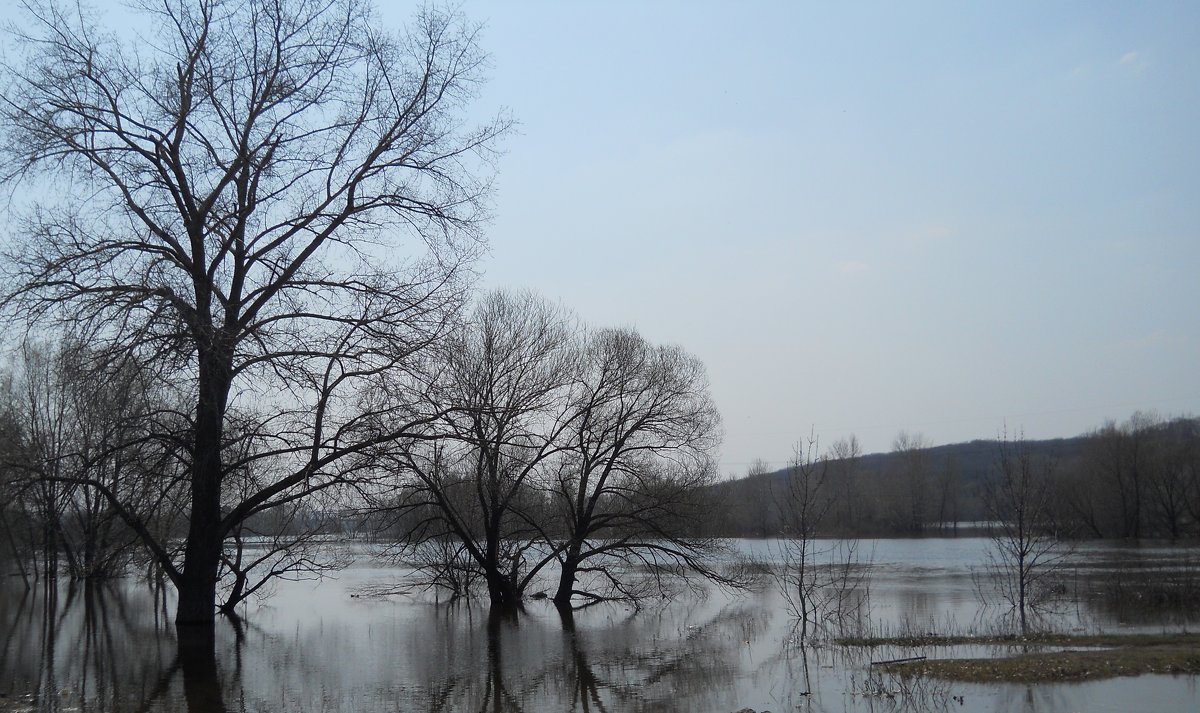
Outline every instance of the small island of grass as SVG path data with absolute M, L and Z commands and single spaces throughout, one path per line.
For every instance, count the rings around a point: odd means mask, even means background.
M 1200 634 L 1184 633 L 1146 634 L 1101 634 L 1079 635 L 1045 633 L 1020 636 L 940 636 L 936 635 L 846 639 L 838 642 L 848 646 L 873 647 L 878 646 L 921 647 L 970 645 L 1020 647 L 1020 651 L 1000 654 L 989 658 L 946 658 L 883 662 L 878 664 L 892 673 L 902 676 L 924 676 L 952 681 L 1035 683 L 1087 680 L 1146 674 L 1200 674 Z

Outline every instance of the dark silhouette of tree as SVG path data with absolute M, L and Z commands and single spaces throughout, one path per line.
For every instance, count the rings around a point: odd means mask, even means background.
M 774 575 L 791 617 L 796 621 L 798 640 L 805 641 L 809 634 L 828 626 L 839 626 L 858 621 L 862 613 L 869 587 L 857 540 L 822 538 L 828 532 L 830 515 L 835 514 L 839 497 L 843 495 L 843 483 L 838 482 L 855 464 L 858 448 L 856 439 L 839 440 L 828 453 L 820 453 L 816 436 L 811 434 L 806 441 L 797 445 L 782 485 L 776 495 L 776 504 L 782 524 L 782 538 L 775 548 L 779 563 Z
M 486 583 L 493 607 L 516 608 L 540 573 L 558 571 L 555 603 L 569 608 L 574 597 L 588 603 L 612 598 L 633 599 L 661 591 L 667 579 L 685 571 L 734 583 L 704 563 L 716 544 L 701 533 L 714 473 L 710 456 L 719 439 L 719 417 L 710 399 L 702 364 L 679 348 L 653 346 L 631 330 L 579 331 L 565 312 L 528 293 L 495 292 L 483 297 L 465 328 L 443 342 L 437 382 L 426 391 L 443 412 L 424 437 L 381 447 L 378 461 L 401 478 L 400 495 L 384 505 L 395 513 L 407 558 L 424 572 L 426 582 L 460 595 L 475 578 Z
M 483 296 L 466 327 L 443 341 L 439 381 L 431 391 L 434 408 L 444 403 L 444 414 L 429 430 L 427 439 L 401 443 L 384 451 L 383 460 L 406 481 L 399 510 L 410 514 L 402 539 L 420 549 L 446 537 L 462 543 L 462 549 L 437 547 L 452 559 L 424 562 L 433 582 L 442 584 L 461 581 L 456 572 L 466 558 L 487 585 L 491 603 L 498 608 L 516 608 L 531 580 L 550 562 L 540 545 L 548 539 L 548 523 L 534 483 L 563 446 L 562 437 L 571 419 L 567 407 L 575 360 L 572 328 L 566 313 L 533 294 L 498 292 Z
M 1060 542 L 1054 517 L 1053 464 L 1032 454 L 1022 437 L 1010 442 L 1006 436 L 998 440 L 995 466 L 992 476 L 985 485 L 984 502 L 990 520 L 992 547 L 992 566 L 1000 595 L 1017 612 L 1022 633 L 1028 629 L 1028 614 L 1048 591 L 1043 585 L 1067 552 Z
M 829 451 L 831 475 L 837 491 L 834 507 L 837 529 L 842 532 L 853 532 L 864 516 L 864 496 L 861 469 L 862 448 L 855 433 L 834 442 Z
M 631 330 L 601 330 L 589 335 L 582 349 L 569 410 L 571 418 L 550 490 L 556 513 L 565 524 L 565 535 L 559 542 L 559 582 L 553 599 L 559 606 L 570 606 L 574 596 L 592 602 L 608 598 L 636 598 L 639 579 L 628 577 L 631 566 L 654 574 L 678 569 L 721 581 L 722 576 L 705 563 L 715 544 L 702 534 L 708 496 L 716 479 L 712 455 L 720 440 L 720 417 L 708 394 L 708 382 L 701 362 L 678 347 L 656 347 Z M 580 575 L 588 575 L 588 582 L 580 583 Z M 658 583 L 654 576 L 641 582 Z
M 896 471 L 892 475 L 893 481 L 892 486 L 900 496 L 898 502 L 902 510 L 896 513 L 895 520 L 904 531 L 912 533 L 922 532 L 929 520 L 930 510 L 934 497 L 930 487 L 931 479 L 928 451 L 930 443 L 922 434 L 900 431 L 893 441 L 892 451 L 896 458 Z

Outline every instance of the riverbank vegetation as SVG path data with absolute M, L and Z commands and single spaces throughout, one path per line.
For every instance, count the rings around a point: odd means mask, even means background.
M 1189 416 L 1170 418 L 1139 411 L 1123 422 L 1110 421 L 1079 437 L 1049 440 L 1016 439 L 1029 466 L 1049 471 L 1044 478 L 1050 502 L 1046 521 L 1056 538 L 1099 539 L 1188 539 L 1200 536 L 1200 419 Z M 889 453 L 864 454 L 854 450 L 828 453 L 832 468 L 837 471 L 829 511 L 818 533 L 823 537 L 911 536 L 979 531 L 996 518 L 988 503 L 989 489 L 1004 472 L 998 468 L 1007 439 L 1003 437 L 932 447 L 919 435 L 899 433 Z M 773 470 L 761 463 L 750 467 L 746 475 L 720 485 L 720 499 L 727 504 L 713 529 L 724 536 L 776 537 L 787 527 L 774 503 L 789 487 L 791 468 Z
M 886 646 L 912 650 L 911 655 L 877 663 L 885 670 L 904 677 L 924 676 L 947 680 L 982 683 L 996 682 L 1035 683 L 1088 680 L 1147 674 L 1200 674 L 1200 634 L 1190 633 L 1082 634 L 1040 633 L 1028 635 L 935 635 L 840 639 L 839 643 L 847 646 L 872 648 Z M 933 648 L 951 649 L 960 646 L 984 646 L 993 648 L 996 655 L 984 658 L 926 657 L 918 653 Z

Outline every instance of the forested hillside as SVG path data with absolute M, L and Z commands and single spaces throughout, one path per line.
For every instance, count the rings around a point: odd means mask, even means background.
M 758 472 L 718 485 L 721 516 L 715 526 L 722 535 L 758 537 L 784 535 L 788 509 L 794 504 L 798 482 L 806 482 L 805 496 L 816 500 L 823 534 L 918 534 L 954 529 L 964 523 L 989 519 L 983 496 L 999 465 L 1001 440 L 982 440 L 932 447 L 918 437 L 900 434 L 891 452 L 859 455 L 855 441 L 839 441 L 826 452 L 801 454 L 785 469 Z M 1200 419 L 1188 417 L 1168 420 L 1137 413 L 1124 423 L 1109 422 L 1092 432 L 1073 438 L 1020 442 L 1034 467 L 1051 481 L 1057 531 L 1079 537 L 1123 538 L 1136 537 L 1186 537 L 1200 535 Z

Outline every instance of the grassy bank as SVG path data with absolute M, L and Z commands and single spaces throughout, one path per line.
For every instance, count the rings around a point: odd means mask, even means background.
M 1166 674 L 1200 674 L 1200 634 L 1105 634 L 1093 635 L 1039 634 L 1024 636 L 910 636 L 883 638 L 846 639 L 838 642 L 848 646 L 871 647 L 888 645 L 916 649 L 939 646 L 976 645 L 1003 647 L 994 658 L 946 658 L 881 664 L 887 671 L 903 676 L 923 676 L 965 682 L 1014 682 L 1029 683 L 1086 680 L 1153 673 Z

